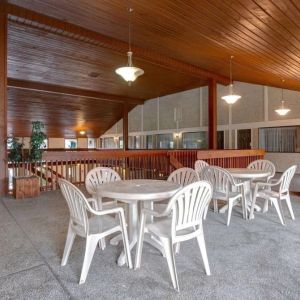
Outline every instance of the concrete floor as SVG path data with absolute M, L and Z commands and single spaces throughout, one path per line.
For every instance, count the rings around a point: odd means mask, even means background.
M 78 238 L 75 242 L 68 263 L 65 267 L 59 266 L 65 241 L 68 222 L 68 212 L 67 207 L 59 191 L 43 193 L 38 199 L 27 199 L 19 202 L 11 198 L 5 198 L 0 201 L 0 299 L 170 299 L 300 299 L 300 198 L 293 197 L 293 205 L 296 218 L 294 222 L 286 215 L 286 227 L 281 226 L 273 208 L 266 214 L 256 214 L 255 221 L 242 220 L 239 208 L 235 208 L 229 228 L 225 226 L 225 215 L 210 212 L 205 223 L 205 232 L 208 255 L 212 273 L 210 277 L 205 275 L 198 247 L 195 240 L 187 242 L 182 245 L 180 254 L 176 256 L 176 261 L 181 293 L 175 292 L 172 287 L 165 259 L 154 249 L 145 243 L 141 270 L 135 271 L 116 266 L 116 260 L 121 248 L 110 246 L 104 251 L 96 251 L 86 283 L 80 286 L 78 284 L 84 252 L 84 240 Z

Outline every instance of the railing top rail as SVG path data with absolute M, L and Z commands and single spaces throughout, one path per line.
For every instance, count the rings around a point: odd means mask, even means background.
M 256 156 L 264 156 L 265 154 L 265 150 L 263 149 L 247 149 L 243 150 L 201 150 L 197 152 L 197 159 L 205 159 L 222 158 L 237 157 Z

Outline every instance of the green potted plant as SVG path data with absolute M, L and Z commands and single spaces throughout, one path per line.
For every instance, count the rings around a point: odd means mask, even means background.
M 38 121 L 34 121 L 33 123 L 32 121 L 32 131 L 30 143 L 30 153 L 29 157 L 30 161 L 40 161 L 42 158 L 42 150 L 45 146 L 44 140 L 48 137 L 46 135 L 43 131 L 44 125 L 42 122 Z
M 8 158 L 9 162 L 21 162 L 23 157 L 22 152 L 24 144 L 21 142 L 19 142 L 19 139 L 14 137 L 10 137 L 7 139 L 7 143 L 10 151 L 9 150 Z

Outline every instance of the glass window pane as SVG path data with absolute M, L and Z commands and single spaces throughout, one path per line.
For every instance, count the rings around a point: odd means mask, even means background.
M 68 149 L 76 149 L 77 147 L 77 139 L 65 139 L 65 148 Z
M 157 137 L 157 148 L 160 149 L 173 149 L 174 147 L 173 136 L 172 132 L 171 134 L 158 134 Z
M 268 152 L 288 152 L 288 153 L 297 151 L 297 137 L 300 127 L 275 127 L 271 128 L 259 128 L 259 147 L 264 149 Z
M 207 132 L 203 131 L 201 132 L 186 132 L 182 134 L 182 147 L 185 149 L 207 149 Z

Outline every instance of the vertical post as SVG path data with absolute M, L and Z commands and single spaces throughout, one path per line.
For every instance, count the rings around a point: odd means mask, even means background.
M 7 156 L 6 148 L 7 126 L 7 17 L 6 13 L 5 6 L 6 1 L 1 1 L 0 4 L 0 197 L 6 194 L 8 188 L 7 183 L 7 166 L 6 162 Z
M 216 80 L 214 79 L 210 79 L 209 84 L 208 106 L 209 114 L 208 134 L 209 144 L 209 149 L 217 149 L 217 87 Z
M 126 103 L 124 103 L 123 110 L 123 150 L 128 150 L 128 104 Z

